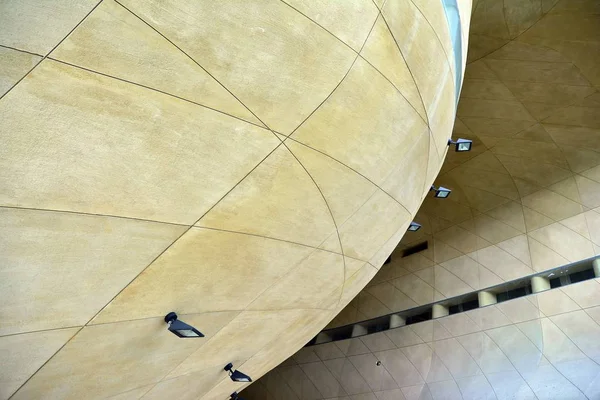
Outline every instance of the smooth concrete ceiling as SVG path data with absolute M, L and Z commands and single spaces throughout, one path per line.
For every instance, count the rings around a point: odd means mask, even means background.
M 501 2 L 481 0 L 474 5 L 469 55 L 453 136 L 473 139 L 474 145 L 470 154 L 449 152 L 435 184 L 451 188 L 454 192 L 446 199 L 426 198 L 415 219 L 424 226 L 419 232 L 406 235 L 393 255 L 391 264 L 385 265 L 369 284 L 329 326 L 337 326 L 378 316 L 470 292 L 600 254 L 600 19 L 597 1 L 561 1 L 548 5 L 546 1 L 508 1 L 501 7 Z M 401 259 L 403 249 L 425 240 L 429 243 L 429 250 Z M 482 50 L 482 37 L 500 36 L 504 39 L 494 47 L 491 42 Z
M 318 332 L 365 286 L 400 240 L 441 167 L 455 118 L 454 56 L 441 0 L 335 1 L 214 1 L 69 0 L 8 0 L 0 3 L 0 364 L 0 399 L 163 399 L 168 397 L 222 399 L 244 386 L 231 382 L 222 368 L 229 362 L 256 379 L 292 354 Z M 162 316 L 173 310 L 207 336 L 202 339 L 179 339 L 168 332 Z M 465 39 L 471 2 L 461 1 Z

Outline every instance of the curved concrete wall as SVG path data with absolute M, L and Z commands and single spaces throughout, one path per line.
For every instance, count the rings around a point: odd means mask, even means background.
M 490 0 L 475 0 L 473 3 L 472 26 L 470 34 L 470 42 L 468 58 L 468 62 L 472 62 L 492 53 L 518 37 L 533 25 L 543 16 L 553 9 L 559 0 L 509 0 L 501 2 Z
M 600 279 L 592 280 L 437 319 L 368 335 L 304 348 L 241 393 L 246 400 L 273 400 L 328 399 L 351 400 L 407 400 L 536 399 L 553 400 L 576 399 L 598 399 L 600 395 L 600 348 L 597 343 L 600 332 Z
M 0 267 L 0 397 L 17 399 L 178 398 L 223 399 L 243 385 L 231 382 L 222 367 L 229 362 L 256 379 L 297 350 L 330 321 L 375 274 L 402 237 L 442 165 L 455 116 L 455 62 L 442 2 L 401 0 L 336 2 L 274 1 L 55 1 L 48 4 L 30 1 L 4 1 L 0 6 Z M 203 339 L 181 340 L 168 332 L 162 316 L 173 310 L 207 336 Z M 470 3 L 461 1 L 461 14 L 470 15 Z
M 448 200 L 426 198 L 415 219 L 424 226 L 419 232 L 404 237 L 391 264 L 385 265 L 364 291 L 332 322 L 331 326 L 339 326 L 469 292 L 600 254 L 600 58 L 600 23 L 594 3 L 561 1 L 521 30 L 516 38 L 490 54 L 467 65 L 454 131 L 456 136 L 474 140 L 473 152 L 465 154 L 449 153 L 435 183 L 454 190 Z M 471 33 L 471 47 L 482 29 L 494 30 L 493 19 L 483 0 L 475 6 L 472 23 L 479 31 Z M 517 18 L 529 12 L 525 4 L 536 4 L 541 7 L 540 2 L 506 3 L 506 17 Z M 425 240 L 429 242 L 429 250 L 401 259 L 402 249 Z

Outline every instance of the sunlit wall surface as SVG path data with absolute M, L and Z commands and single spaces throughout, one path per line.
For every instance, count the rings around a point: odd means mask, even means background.
M 327 2 L 293 0 L 229 1 L 61 0 L 51 1 L 0 1 L 0 322 L 0 366 L 0 398 L 27 399 L 183 398 L 224 399 L 244 386 L 231 381 L 222 367 L 231 362 L 255 380 L 295 352 L 337 315 L 378 271 L 406 231 L 442 165 L 455 118 L 458 68 L 443 5 L 440 1 L 366 0 Z M 168 332 L 163 317 L 172 310 L 206 336 L 199 339 L 181 339 Z

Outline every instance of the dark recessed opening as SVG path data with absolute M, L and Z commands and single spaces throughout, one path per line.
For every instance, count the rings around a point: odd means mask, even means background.
M 583 281 L 595 278 L 594 270 L 592 269 L 589 269 L 573 273 L 569 275 L 570 281 L 570 283 L 574 283 Z
M 325 330 L 306 345 L 309 346 L 334 341 L 343 340 L 392 329 L 390 325 L 391 314 L 360 322 Z M 590 266 L 589 259 L 578 264 L 565 266 L 555 269 L 552 273 L 546 272 L 545 276 L 552 276 L 553 278 L 549 280 L 551 288 L 555 288 L 595 278 L 594 271 Z M 529 277 L 527 277 L 491 287 L 485 290 L 496 294 L 498 303 L 514 299 L 532 294 L 532 289 Z M 444 300 L 440 304 L 447 306 L 450 314 L 454 314 L 471 310 L 479 307 L 477 293 L 474 292 Z M 394 314 L 405 318 L 406 325 L 432 320 L 432 306 L 423 305 L 415 308 L 394 313 Z M 424 241 L 403 251 L 402 257 L 428 249 L 428 242 Z M 571 275 L 567 272 L 571 270 Z
M 463 311 L 468 311 L 479 307 L 478 299 L 476 299 L 463 303 L 462 304 Z
M 333 330 L 327 333 L 331 338 L 332 341 L 335 341 L 347 339 L 352 337 L 353 325 L 349 325 L 344 327 Z
M 510 290 L 503 292 L 497 294 L 497 302 L 502 302 L 520 297 L 525 296 L 532 293 L 531 286 L 527 286 Z
M 425 241 L 423 242 L 408 248 L 403 251 L 402 256 L 402 257 L 406 257 L 408 256 L 422 251 L 428 249 L 428 243 L 429 242 Z
M 385 321 L 378 321 L 378 323 L 368 325 L 367 327 L 367 331 L 369 334 L 384 331 L 389 329 L 389 320 L 387 317 Z
M 427 321 L 432 319 L 432 313 L 431 309 L 430 309 L 425 312 L 416 315 L 410 316 L 406 318 L 406 325 Z
M 562 278 L 558 277 L 556 278 L 550 279 L 550 284 L 551 288 L 556 288 L 562 286 L 561 279 Z
M 454 314 L 471 310 L 479 307 L 478 299 L 474 299 L 474 300 L 467 301 L 459 304 L 450 306 L 449 309 L 449 315 Z
M 316 343 L 317 336 L 316 338 L 316 336 L 312 338 L 305 346 L 309 346 L 317 344 Z

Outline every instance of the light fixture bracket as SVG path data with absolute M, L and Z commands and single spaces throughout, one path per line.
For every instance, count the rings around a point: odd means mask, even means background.
M 204 337 L 204 334 L 192 326 L 187 324 L 179 319 L 175 312 L 170 312 L 164 317 L 164 321 L 168 324 L 168 330 L 172 333 L 181 338 L 195 338 Z
M 236 369 L 234 371 L 233 366 L 233 365 L 230 361 L 223 369 L 228 372 L 231 380 L 235 382 L 252 382 L 252 381 L 251 377 L 247 375 Z
M 171 323 L 176 320 L 177 320 L 178 317 L 176 313 L 174 312 L 170 312 L 164 317 L 164 321 L 167 323 Z

